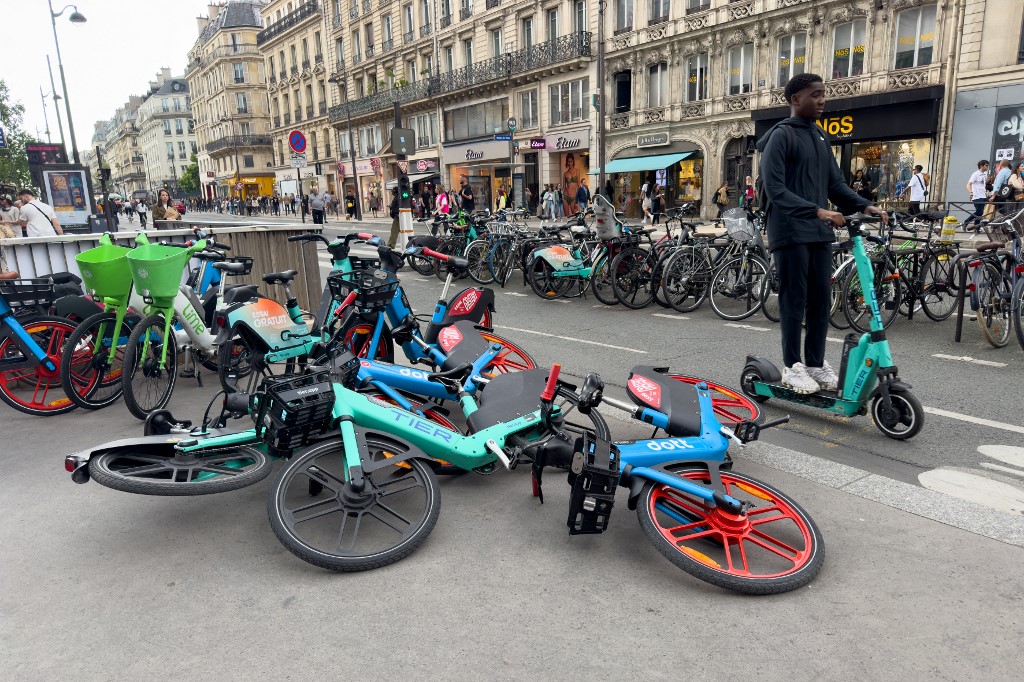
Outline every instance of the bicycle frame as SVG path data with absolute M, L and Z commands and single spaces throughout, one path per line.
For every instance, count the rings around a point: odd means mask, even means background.
M 47 371 L 53 372 L 57 371 L 57 366 L 26 330 L 3 295 L 0 295 L 0 342 L 5 338 L 12 338 L 24 355 L 23 359 L 7 357 L 0 358 L 0 369 L 7 371 L 42 365 Z M 31 325 L 30 318 L 26 323 Z

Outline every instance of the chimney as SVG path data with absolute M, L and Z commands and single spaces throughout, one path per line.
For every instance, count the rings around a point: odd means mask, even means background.
M 212 3 L 208 5 L 209 21 L 215 21 L 221 10 L 223 6 L 222 4 L 212 4 Z
M 200 35 L 204 31 L 209 22 L 208 17 L 198 16 L 200 17 L 196 17 L 197 25 L 197 31 Z

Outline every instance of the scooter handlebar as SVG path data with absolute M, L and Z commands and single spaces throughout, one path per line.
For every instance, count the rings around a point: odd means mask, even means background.
M 545 388 L 541 395 L 541 399 L 546 402 L 551 402 L 554 397 L 561 368 L 560 363 L 553 363 Z

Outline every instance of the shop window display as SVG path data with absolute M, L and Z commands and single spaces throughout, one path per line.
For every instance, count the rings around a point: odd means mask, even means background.
M 703 173 L 703 159 L 698 158 L 681 161 L 676 175 L 675 194 L 675 202 L 690 201 L 700 201 L 702 195 Z
M 900 201 L 909 184 L 915 165 L 920 164 L 929 172 L 932 142 L 929 138 L 905 140 L 895 140 L 880 142 L 854 143 L 847 146 L 850 160 L 848 174 L 851 179 L 858 170 L 863 170 L 868 177 L 875 192 L 875 200 L 884 205 L 896 201 Z M 834 146 L 833 150 L 841 165 L 844 146 Z

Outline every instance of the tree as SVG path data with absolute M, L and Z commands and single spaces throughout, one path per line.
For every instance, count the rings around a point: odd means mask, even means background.
M 12 102 L 5 80 L 0 79 L 0 125 L 3 129 L 6 141 L 6 149 L 0 149 L 0 183 L 17 185 L 19 187 L 28 187 L 31 183 L 26 146 L 35 140 L 22 130 L 24 107 L 21 103 Z
M 190 195 L 198 192 L 200 187 L 199 172 L 196 154 L 192 154 L 189 165 L 179 178 L 178 184 L 183 192 Z

